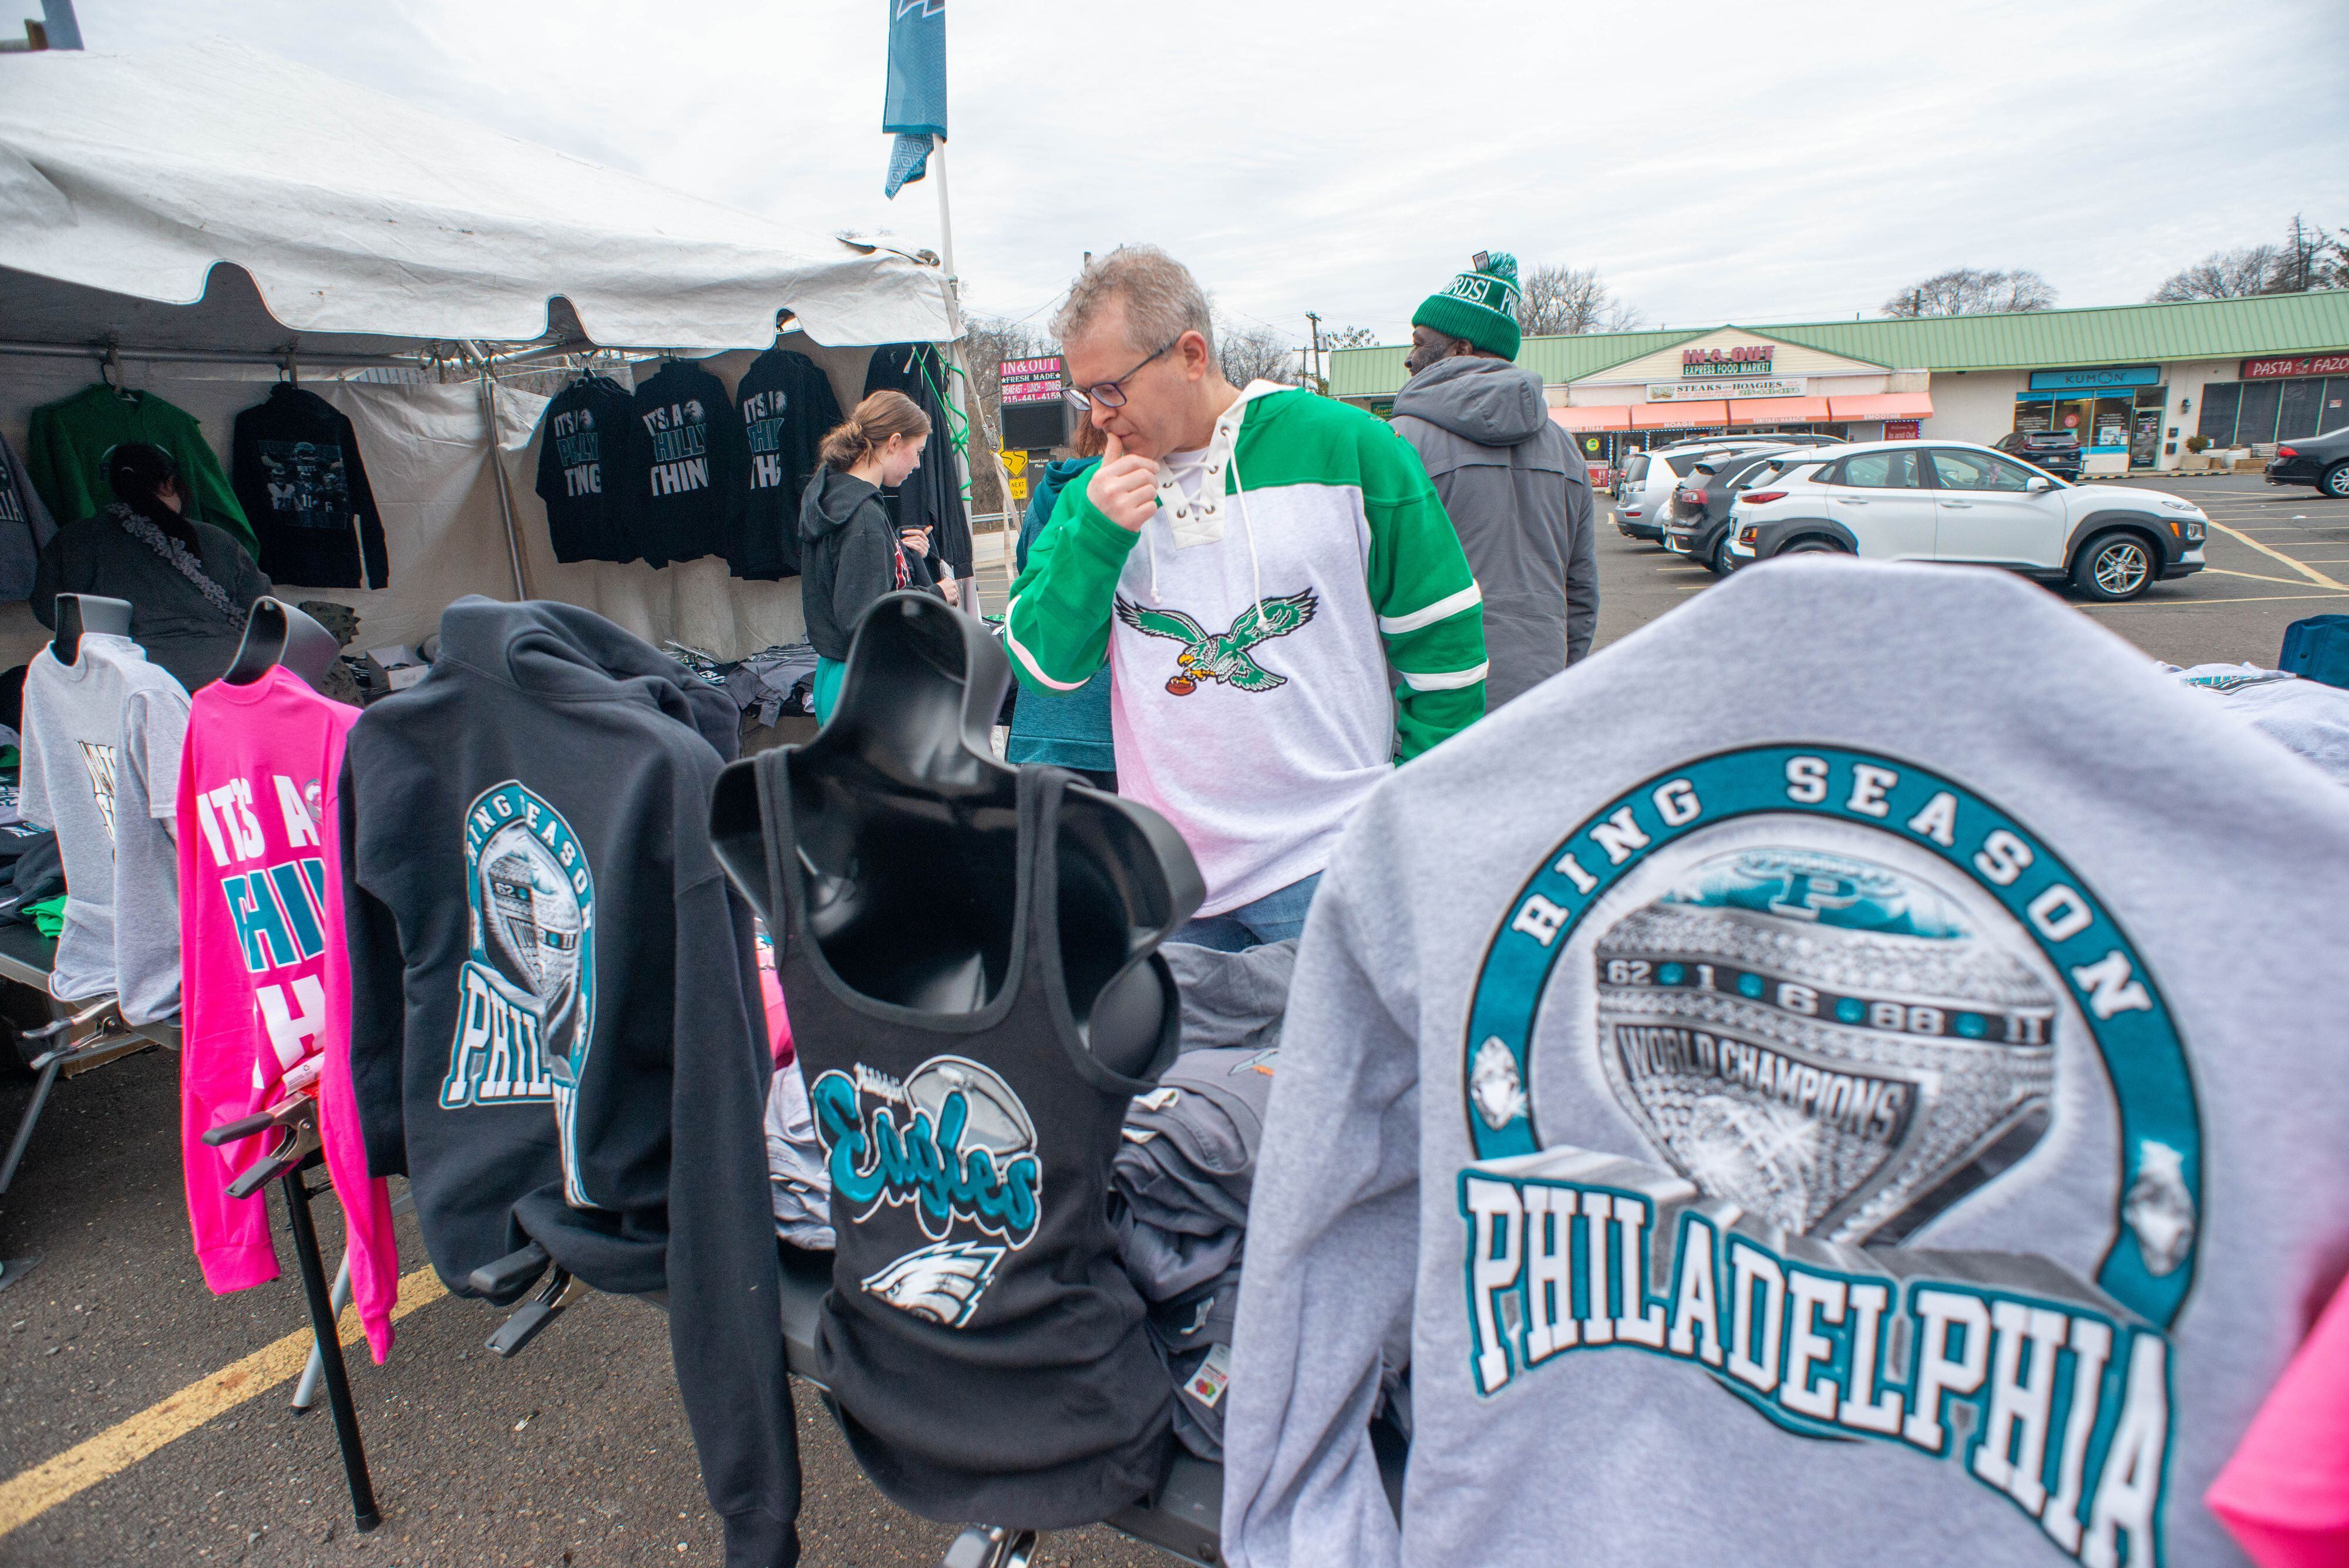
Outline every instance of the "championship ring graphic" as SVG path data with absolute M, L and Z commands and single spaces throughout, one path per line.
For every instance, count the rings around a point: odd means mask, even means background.
M 2060 1561 L 2160 1564 L 2173 1435 L 2171 1329 L 2193 1288 L 2205 1224 L 2200 1111 L 2183 1039 L 2146 957 L 2085 873 L 2027 823 L 1958 778 L 1898 757 L 1837 746 L 1770 743 L 1685 758 L 1597 803 L 1542 847 L 1494 923 L 1459 1038 L 1459 1107 L 1470 1153 L 1456 1173 L 1466 1380 L 1479 1398 L 1534 1397 L 1547 1367 L 1635 1351 L 1705 1379 L 1788 1435 L 1891 1445 L 1935 1459 L 2006 1501 Z
M 2029 1151 L 2047 1127 L 2054 1074 L 2053 1032 L 2057 999 L 2013 942 L 1974 928 L 1955 900 L 1919 878 L 1868 861 L 1795 847 L 1740 849 L 1699 862 L 1668 893 L 1603 930 L 1596 943 L 1599 1052 L 1615 1095 L 1657 1149 L 1701 1190 L 1798 1233 L 1839 1242 L 1895 1242 Z

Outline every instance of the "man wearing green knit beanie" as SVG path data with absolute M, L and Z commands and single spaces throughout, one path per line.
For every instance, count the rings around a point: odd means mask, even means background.
M 1412 378 L 1396 398 L 1392 425 L 1416 451 L 1455 530 L 1483 594 L 1488 660 L 1487 709 L 1496 708 L 1584 656 L 1593 638 L 1598 604 L 1592 496 L 1586 464 L 1563 430 L 1551 421 L 1540 377 L 1513 363 L 1520 344 L 1516 259 L 1505 253 L 1485 253 L 1413 314 L 1413 348 L 1404 364 Z
M 1421 348 L 1421 329 L 1466 343 L 1473 348 L 1505 359 L 1515 359 L 1522 336 L 1516 316 L 1519 296 L 1515 257 L 1506 253 L 1480 253 L 1473 259 L 1471 269 L 1455 275 L 1449 287 L 1425 299 L 1413 317 L 1415 358 Z M 1425 365 L 1407 360 L 1407 368 L 1413 375 Z M 1426 360 L 1443 356 L 1431 354 Z

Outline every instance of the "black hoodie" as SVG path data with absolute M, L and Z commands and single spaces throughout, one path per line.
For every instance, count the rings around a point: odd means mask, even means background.
M 605 376 L 577 379 L 557 394 L 543 412 L 535 492 L 545 504 L 551 545 L 559 563 L 602 560 L 625 563 L 639 558 L 632 520 L 645 509 L 644 460 L 634 452 L 641 438 L 631 393 Z
M 803 493 L 801 514 L 802 608 L 810 643 L 821 657 L 844 662 L 858 618 L 875 599 L 903 587 L 929 587 L 928 573 L 905 557 L 878 489 L 863 479 L 820 465 Z
M 350 419 L 314 392 L 280 381 L 263 402 L 240 412 L 233 422 L 232 449 L 233 486 L 258 540 L 258 565 L 274 582 L 294 586 L 382 588 L 389 584 L 385 534 Z
M 942 400 L 949 373 L 933 347 L 926 344 L 897 344 L 875 350 L 869 363 L 864 395 L 892 389 L 908 395 L 931 421 L 920 464 L 905 485 L 884 491 L 894 521 L 901 527 L 928 529 L 947 576 L 968 577 L 973 575 L 973 545 L 968 513 L 960 489 L 957 465 L 949 436 L 949 413 Z
M 627 454 L 627 483 L 640 502 L 628 512 L 636 552 L 654 567 L 714 555 L 731 557 L 737 553 L 749 497 L 750 452 L 740 418 L 721 380 L 699 365 L 673 359 L 632 394 L 638 429 Z
M 750 455 L 750 485 L 746 517 L 737 553 L 730 561 L 734 576 L 770 580 L 797 574 L 801 570 L 800 505 L 809 478 L 819 466 L 818 452 L 823 437 L 841 421 L 841 411 L 826 373 L 804 354 L 777 347 L 761 355 L 742 376 L 736 389 Z
M 440 652 L 423 681 L 373 705 L 352 730 L 341 784 L 353 1081 L 372 1175 L 408 1174 L 433 1266 L 453 1292 L 471 1295 L 467 1274 L 535 1239 L 589 1285 L 614 1292 L 668 1291 L 675 1366 L 711 1502 L 725 1521 L 729 1568 L 795 1562 L 799 1465 L 777 1318 L 779 1285 L 761 1126 L 771 1073 L 749 914 L 726 885 L 706 835 L 707 805 L 740 718 L 731 701 L 629 633 L 583 608 L 466 597 L 444 612 Z

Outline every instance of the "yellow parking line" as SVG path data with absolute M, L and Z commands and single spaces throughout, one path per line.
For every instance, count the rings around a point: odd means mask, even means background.
M 2213 520 L 2210 526 L 2283 565 L 2292 568 L 2310 580 L 2329 588 L 2349 592 L 2349 587 L 2232 528 Z
M 2250 580 L 2297 587 L 2301 586 L 2297 579 L 2240 572 L 2228 569 L 2205 566 L 2204 576 L 2224 576 Z
M 0 1537 L 8 1534 L 77 1494 L 105 1480 L 231 1409 L 299 1375 L 313 1345 L 312 1331 L 306 1326 L 189 1386 L 70 1449 L 0 1483 Z M 448 1294 L 437 1274 L 429 1265 L 402 1278 L 392 1316 L 395 1321 Z M 347 1308 L 337 1328 L 346 1347 L 364 1343 L 356 1307 Z

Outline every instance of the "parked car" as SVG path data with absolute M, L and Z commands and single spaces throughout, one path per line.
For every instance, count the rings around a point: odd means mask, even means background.
M 2332 431 L 2280 443 L 2274 459 L 2266 465 L 2263 474 L 2270 484 L 2310 484 L 2327 496 L 2349 499 L 2349 425 Z
M 1679 444 L 1628 455 L 1621 483 L 1615 492 L 1614 517 L 1619 532 L 1633 539 L 1661 543 L 1673 492 L 1699 461 L 1710 455 L 1775 446 L 1779 443 L 1747 438 Z
M 2077 435 L 2071 431 L 2013 431 L 1992 444 L 1997 449 L 2060 478 L 2076 482 L 2082 477 L 2084 459 Z
M 1698 462 L 1675 491 L 1665 524 L 1663 543 L 1668 551 L 1691 556 L 1720 575 L 1727 575 L 1737 563 L 1728 551 L 1730 516 L 1736 495 L 1747 488 L 1771 483 L 1795 462 L 1814 462 L 1813 449 L 1766 448 L 1724 454 L 1709 454 Z
M 1740 562 L 1811 551 L 1855 554 L 1870 558 L 1966 562 L 1999 566 L 2046 582 L 2068 582 L 2087 597 L 2109 602 L 2135 598 L 2156 582 L 2202 570 L 2208 518 L 2192 501 L 2143 489 L 2064 483 L 1987 447 L 1969 443 L 1909 441 L 1868 443 L 1803 457 L 1764 485 L 1752 485 L 1736 496 L 1731 512 L 1729 556 Z

